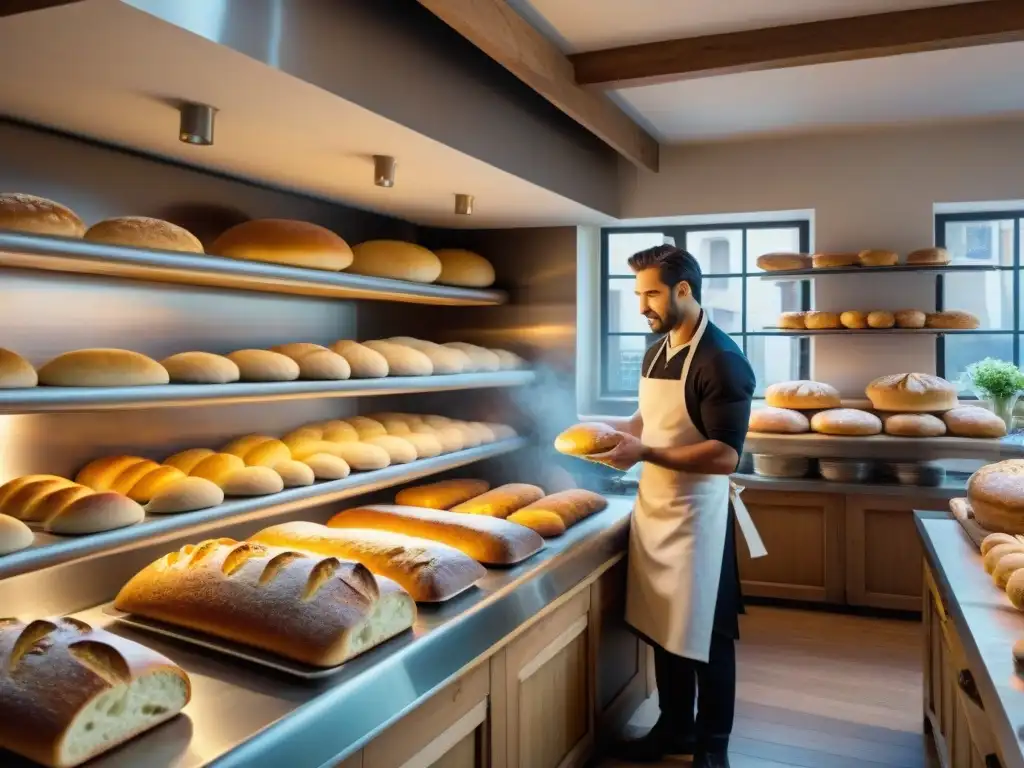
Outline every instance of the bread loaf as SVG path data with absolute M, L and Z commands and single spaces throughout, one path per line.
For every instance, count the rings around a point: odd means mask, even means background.
M 496 353 L 488 349 L 475 345 L 462 342 L 450 342 L 443 345 L 448 348 L 457 350 L 468 356 L 471 362 L 473 371 L 478 372 L 493 372 L 501 370 L 501 360 Z
M 47 532 L 65 535 L 78 535 L 96 533 L 129 526 L 141 522 L 145 515 L 143 508 L 137 503 L 125 496 L 112 492 L 99 492 L 81 496 L 48 518 L 44 527 Z
M 186 450 L 173 455 L 164 460 L 163 464 L 174 467 L 188 474 L 204 459 L 214 454 L 213 450 L 206 448 L 197 448 Z
M 989 531 L 1016 534 L 1024 533 L 1024 460 L 1012 459 L 984 466 L 972 474 L 967 483 L 967 496 L 978 524 Z
M 806 328 L 806 312 L 785 312 L 781 313 L 778 320 L 779 328 L 791 330 L 801 330 Z
M 203 458 L 188 471 L 188 475 L 206 479 L 223 488 L 224 484 L 231 475 L 245 468 L 244 460 L 231 454 L 221 453 L 213 453 Z
M 898 414 L 886 417 L 884 421 L 884 430 L 886 434 L 908 437 L 933 437 L 945 435 L 946 426 L 942 420 L 930 414 L 915 413 L 913 414 Z
M 9 230 L 32 234 L 76 238 L 81 238 L 87 229 L 81 219 L 70 209 L 54 201 L 32 195 L 20 193 L 0 193 L 0 230 Z
M 808 418 L 798 411 L 768 406 L 752 409 L 747 427 L 752 432 L 783 434 L 795 434 L 808 432 L 810 428 Z
M 282 491 L 284 487 L 283 480 L 273 469 L 263 466 L 248 466 L 227 474 L 219 485 L 226 496 L 247 497 L 270 495 Z
M 434 371 L 430 358 L 423 353 L 411 348 L 385 341 L 366 341 L 364 346 L 382 355 L 387 360 L 389 375 L 394 376 L 431 376 Z
M 171 383 L 196 384 L 220 384 L 238 381 L 241 375 L 238 366 L 227 357 L 205 352 L 184 352 L 170 356 L 160 362 L 169 375 Z
M 0 514 L 8 515 L 22 521 L 39 522 L 43 521 L 42 510 L 50 511 L 48 500 L 59 496 L 59 506 L 53 509 L 54 513 L 74 499 L 93 491 L 66 479 L 51 475 L 28 475 L 13 479 L 0 486 Z M 69 489 L 76 489 L 74 493 L 69 494 L 62 491 Z
M 210 481 L 196 477 L 185 477 L 162 488 L 154 494 L 145 508 L 147 514 L 176 514 L 210 508 L 223 503 L 225 496 L 222 489 Z
M 159 496 L 162 500 L 157 506 L 175 512 L 195 511 L 217 505 L 223 501 L 223 494 L 211 488 L 198 486 L 194 483 L 184 488 L 176 487 L 186 479 L 185 471 L 172 465 L 156 463 L 140 457 L 126 456 L 108 456 L 90 462 L 76 476 L 75 481 L 96 491 L 112 490 L 128 496 L 133 500 L 142 504 L 150 503 Z
M 823 411 L 815 414 L 811 420 L 811 430 L 822 434 L 848 436 L 867 436 L 879 434 L 882 430 L 882 424 L 878 417 L 870 413 L 855 409 L 839 408 Z
M 949 264 L 952 260 L 950 254 L 943 248 L 927 248 L 914 251 L 907 255 L 906 265 L 942 265 Z
M 434 509 L 392 505 L 373 505 L 342 511 L 328 521 L 328 527 L 384 530 L 438 542 L 454 548 L 482 564 L 505 566 L 516 564 L 530 557 L 542 548 L 543 542 L 535 533 L 504 520 L 476 515 L 466 515 Z
M 13 352 L 0 347 L 0 389 L 21 388 L 30 388 L 38 385 L 38 377 L 36 371 L 24 358 Z
M 353 417 L 352 423 L 342 420 L 330 420 L 322 423 L 323 434 L 322 439 L 331 442 L 354 442 L 360 439 L 359 432 L 353 424 L 362 422 L 358 420 L 362 417 Z
M 169 373 L 156 361 L 135 352 L 117 349 L 85 349 L 64 353 L 45 364 L 38 370 L 39 382 L 44 385 L 70 387 L 110 387 L 160 385 L 169 383 Z
M 942 418 L 951 435 L 962 437 L 979 438 L 1000 438 L 1005 436 L 1007 432 L 1006 424 L 1001 418 L 987 409 L 977 406 L 959 406 L 944 413 Z
M 787 409 L 802 410 L 811 410 L 835 408 L 840 406 L 841 402 L 838 390 L 830 385 L 818 382 L 805 380 L 782 382 L 768 386 L 765 391 L 765 401 L 768 406 Z
M 1024 567 L 1024 549 L 1018 551 L 1012 552 L 1001 558 L 991 574 L 994 582 L 998 588 L 1005 590 L 1009 578 L 1018 570 Z
M 1024 573 L 1013 573 L 1009 579 L 1006 586 L 1006 594 L 1014 608 L 1020 611 L 1024 611 Z M 1016 657 L 1021 650 L 1019 641 L 1013 647 L 1014 656 Z M 1015 657 L 1015 669 L 1020 670 L 1022 665 Z
M 884 376 L 871 381 L 866 389 L 866 394 L 875 409 L 880 411 L 901 412 L 932 412 L 949 410 L 957 406 L 957 390 L 951 383 L 941 378 L 930 374 L 916 373 L 907 373 Z
M 492 489 L 478 496 L 454 506 L 451 511 L 470 514 L 476 514 L 502 518 L 507 518 L 510 514 L 544 497 L 544 491 L 537 486 L 519 483 L 510 483 Z
M 65 768 L 79 765 L 176 716 L 191 699 L 189 676 L 169 659 L 126 638 L 100 630 L 74 617 L 23 623 L 15 619 L 0 619 L 0 746 L 46 767 Z
M 299 365 L 299 378 L 306 380 L 348 380 L 351 375 L 351 368 L 347 360 L 336 352 L 320 345 L 305 343 L 292 343 L 273 347 L 272 351 L 289 357 Z
M 250 382 L 273 382 L 292 381 L 298 379 L 300 374 L 300 366 L 288 356 L 267 350 L 246 349 L 235 351 L 228 355 L 229 359 L 236 364 L 240 372 L 240 380 Z
M 812 267 L 812 260 L 810 256 L 806 254 L 790 253 L 768 253 L 757 257 L 756 263 L 757 267 L 765 271 L 782 271 L 806 269 Z
M 436 282 L 441 284 L 475 288 L 487 288 L 495 283 L 495 271 L 493 265 L 480 255 L 464 249 L 439 249 L 435 253 L 441 265 L 441 270 Z
M 867 314 L 861 311 L 843 311 L 840 316 L 840 322 L 843 327 L 850 329 L 864 329 L 868 327 L 868 323 Z
M 1018 538 L 1010 534 L 1002 533 L 993 533 L 986 536 L 982 541 L 979 548 L 982 556 L 986 555 L 988 551 L 996 545 L 1008 543 L 1015 544 L 1021 542 Z
M 462 431 L 453 427 L 434 428 L 424 425 L 418 425 L 413 427 L 414 433 L 419 433 L 432 435 L 438 440 L 441 445 L 443 453 L 450 453 L 463 450 L 467 447 Z
M 895 317 L 892 312 L 881 310 L 868 312 L 867 319 L 867 323 L 869 327 L 877 329 L 885 329 L 892 328 L 895 324 Z
M 999 544 L 989 550 L 983 558 L 983 567 L 987 574 L 992 575 L 995 571 L 1002 559 L 1013 554 L 1024 552 L 1024 544 L 1019 542 L 1008 544 Z
M 399 437 L 387 435 L 368 439 L 362 442 L 381 448 L 388 453 L 390 464 L 406 464 L 417 460 L 418 456 L 415 448 L 411 442 Z
M 331 345 L 331 349 L 345 358 L 350 367 L 352 379 L 383 378 L 389 374 L 389 363 L 383 354 L 356 342 L 347 340 L 340 340 Z
M 371 471 L 385 468 L 391 464 L 390 454 L 383 447 L 361 442 L 352 442 L 336 443 L 324 441 L 302 441 L 291 444 L 293 456 L 298 460 L 305 461 L 317 454 L 326 453 L 344 460 L 354 471 Z
M 84 233 L 84 240 L 122 246 L 159 250 L 188 252 L 202 254 L 204 250 L 202 244 L 191 232 L 170 222 L 148 217 L 128 216 L 108 219 L 93 225 Z
M 418 602 L 440 602 L 449 599 L 476 584 L 487 573 L 481 565 L 458 550 L 436 542 L 381 530 L 331 528 L 314 523 L 292 522 L 270 527 L 257 533 L 251 540 L 266 545 L 292 547 L 361 563 L 378 575 L 391 579 L 400 585 Z
M 815 269 L 859 266 L 860 262 L 859 253 L 820 253 L 812 255 L 812 265 Z
M 477 447 L 482 444 L 482 436 L 480 432 L 464 422 L 454 421 L 446 428 L 457 430 L 461 435 L 465 449 Z
M 284 488 L 283 478 L 267 466 L 247 466 L 246 461 L 239 456 L 231 453 L 219 453 L 206 449 L 191 449 L 174 455 L 165 460 L 166 465 L 175 467 L 193 477 L 205 479 L 219 487 L 226 496 L 262 496 L 279 492 Z M 261 436 L 251 436 L 237 441 L 238 446 L 228 446 L 246 452 L 255 450 L 254 456 L 258 458 L 283 456 L 277 441 L 269 444 L 266 453 L 262 442 L 253 446 L 251 438 Z
M 805 314 L 805 325 L 808 330 L 817 330 L 836 329 L 840 327 L 840 316 L 834 312 L 816 311 L 810 311 Z
M 897 253 L 886 250 L 863 250 L 858 255 L 858 261 L 861 266 L 870 267 L 878 267 L 893 266 L 897 265 L 899 261 L 899 257 Z
M 326 453 L 317 453 L 305 459 L 305 464 L 311 469 L 316 480 L 325 481 L 331 481 L 343 479 L 349 476 L 351 468 L 342 458 Z
M 295 460 L 287 460 L 277 464 L 272 468 L 281 476 L 284 488 L 301 487 L 311 486 L 316 481 L 316 476 L 312 467 L 305 463 Z M 321 456 L 324 454 L 314 454 L 314 456 Z
M 375 578 L 364 565 L 305 552 L 277 548 L 253 542 L 239 543 L 212 539 L 166 555 L 136 574 L 121 590 L 114 603 L 118 610 L 173 624 L 279 654 L 316 667 L 333 667 L 412 627 L 416 608 L 409 596 L 391 580 Z
M 911 310 L 900 310 L 893 313 L 897 328 L 919 329 L 924 327 L 926 318 L 925 313 L 919 310 L 909 309 Z
M 285 443 L 278 439 L 263 435 L 251 435 L 238 438 L 224 447 L 221 452 L 235 455 L 242 459 L 247 466 L 261 466 L 274 468 L 279 464 L 292 459 L 291 451 Z
M 26 548 L 32 545 L 34 539 L 34 535 L 30 528 L 23 522 L 9 515 L 0 514 L 0 557 Z
M 519 370 L 526 367 L 526 361 L 517 354 L 508 350 L 500 349 L 489 349 L 490 352 L 497 356 L 500 370 Z
M 510 522 L 517 523 L 533 530 L 546 538 L 559 536 L 576 523 L 606 508 L 608 503 L 604 496 L 580 488 L 551 494 L 516 511 L 507 518 Z
M 438 510 L 448 510 L 457 505 L 481 495 L 490 489 L 490 485 L 487 481 L 474 479 L 449 479 L 418 486 L 409 487 L 399 491 L 395 498 L 396 504 L 411 507 L 428 508 Z
M 404 440 L 410 443 L 416 451 L 417 458 L 422 459 L 435 457 L 440 455 L 444 452 L 441 442 L 435 435 L 422 433 L 411 433 L 400 437 Z
M 353 428 L 359 440 L 366 440 L 372 438 L 386 436 L 388 433 L 384 425 L 372 418 L 363 416 L 356 416 L 348 419 L 347 424 Z
M 278 219 L 263 219 L 245 222 L 230 228 L 217 238 L 211 247 L 211 253 L 231 258 L 280 264 L 297 267 L 330 271 L 342 271 L 353 263 L 353 251 L 344 240 L 326 228 L 307 222 Z
M 413 349 L 427 356 L 431 363 L 434 374 L 461 374 L 472 368 L 472 362 L 464 352 L 432 342 L 406 337 L 393 337 L 387 341 L 395 344 Z
M 927 313 L 925 323 L 926 327 L 936 329 L 959 329 L 963 330 L 976 329 L 980 326 L 980 321 L 976 316 L 969 312 L 957 310 L 948 310 L 934 313 Z
M 561 453 L 573 456 L 586 456 L 604 453 L 616 447 L 622 439 L 623 435 L 606 424 L 599 422 L 584 422 L 573 426 L 560 433 L 554 443 L 555 449 Z
M 358 274 L 424 283 L 434 283 L 442 273 L 442 263 L 434 253 L 421 246 L 406 242 L 391 240 L 377 240 L 361 243 L 353 248 L 354 260 L 349 271 Z

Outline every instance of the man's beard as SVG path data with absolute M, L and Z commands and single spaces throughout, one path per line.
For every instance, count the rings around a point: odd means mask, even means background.
M 652 311 L 644 315 L 648 318 L 651 330 L 655 333 L 666 333 L 681 323 L 683 319 L 683 312 L 679 307 L 673 306 L 669 308 L 665 318 Z

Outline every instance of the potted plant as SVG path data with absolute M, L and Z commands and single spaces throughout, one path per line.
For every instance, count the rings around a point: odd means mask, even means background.
M 967 367 L 966 375 L 975 393 L 979 398 L 988 402 L 993 412 L 1005 421 L 1008 431 L 1012 428 L 1014 408 L 1019 397 L 1024 390 L 1024 373 L 1012 363 L 992 358 L 986 358 Z

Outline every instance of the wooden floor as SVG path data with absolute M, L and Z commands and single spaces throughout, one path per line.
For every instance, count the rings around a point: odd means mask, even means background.
M 924 768 L 933 766 L 922 731 L 922 632 L 920 623 L 754 606 L 742 620 L 738 659 L 737 714 L 729 756 L 733 768 Z M 631 721 L 631 730 L 642 734 L 658 717 L 656 697 L 643 705 Z M 664 766 L 686 766 L 687 761 L 670 761 Z M 601 768 L 626 765 L 609 760 Z

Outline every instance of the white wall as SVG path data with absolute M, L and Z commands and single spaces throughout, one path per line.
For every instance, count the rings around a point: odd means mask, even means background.
M 1024 121 L 780 138 L 743 142 L 683 146 L 663 149 L 659 175 L 621 165 L 622 219 L 805 209 L 814 209 L 814 248 L 820 251 L 845 251 L 884 247 L 903 253 L 933 244 L 934 205 L 1024 199 Z M 824 337 L 812 341 L 812 377 L 834 383 L 845 395 L 858 396 L 871 378 L 887 373 L 910 371 L 934 372 L 934 337 L 909 338 L 905 336 L 867 338 L 859 337 Z M 934 282 L 930 277 L 910 275 L 875 277 L 865 275 L 824 278 L 815 281 L 815 307 L 822 310 L 934 308 Z

